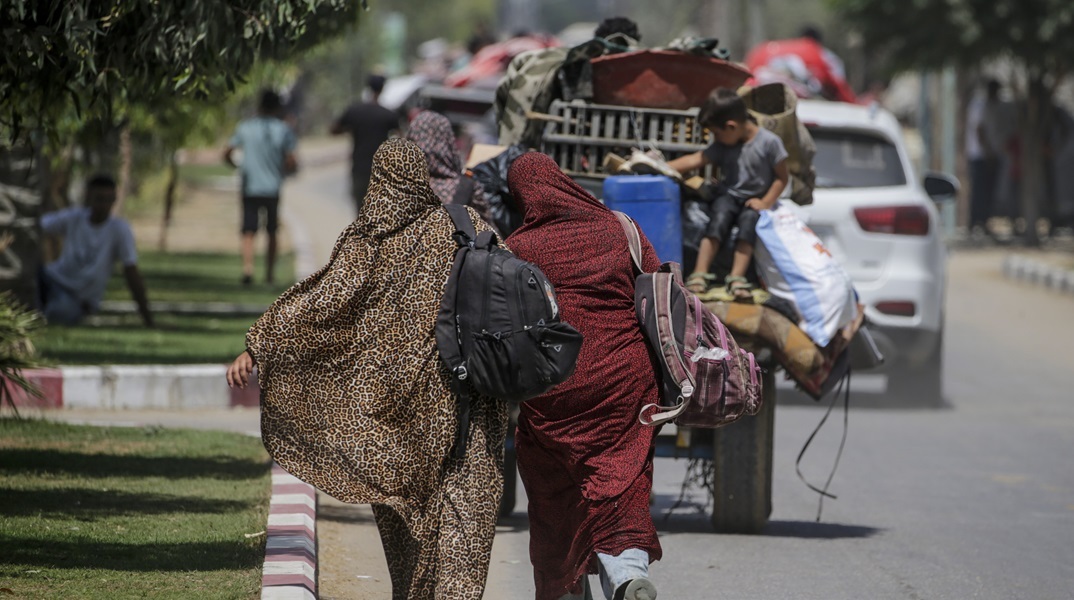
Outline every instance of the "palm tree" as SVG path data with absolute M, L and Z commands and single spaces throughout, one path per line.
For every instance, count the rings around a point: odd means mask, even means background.
M 10 292 L 1 292 L 0 297 L 0 408 L 6 401 L 18 417 L 18 412 L 15 404 L 14 391 L 20 389 L 29 395 L 40 398 L 42 394 L 39 389 L 22 375 L 22 369 L 38 367 L 35 350 L 31 340 L 31 334 L 42 325 L 41 315 L 18 302 Z

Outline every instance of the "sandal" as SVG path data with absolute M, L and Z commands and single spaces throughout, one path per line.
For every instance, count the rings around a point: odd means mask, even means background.
M 745 277 L 739 276 L 727 276 L 725 280 L 727 291 L 733 296 L 736 301 L 753 301 L 753 293 L 754 287 Z
M 702 272 L 693 272 L 687 279 L 685 283 L 686 289 L 695 295 L 704 293 L 713 286 L 715 280 L 715 276 L 711 274 Z

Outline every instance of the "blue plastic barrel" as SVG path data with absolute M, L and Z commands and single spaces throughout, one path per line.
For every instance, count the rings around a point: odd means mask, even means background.
M 653 246 L 661 262 L 682 262 L 682 230 L 679 185 L 668 177 L 660 175 L 625 175 L 606 177 L 603 186 L 603 201 L 610 208 L 627 214 L 638 224 Z

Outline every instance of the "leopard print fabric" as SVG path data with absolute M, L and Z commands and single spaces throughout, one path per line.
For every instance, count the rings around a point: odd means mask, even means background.
M 388 561 L 395 599 L 481 598 L 487 573 L 502 481 L 502 456 L 507 417 L 504 403 L 483 397 L 473 398 L 472 421 L 465 460 L 450 456 L 456 428 L 456 402 L 435 345 L 435 321 L 455 250 L 452 222 L 429 186 L 428 166 L 420 149 L 409 141 L 394 139 L 383 143 L 374 157 L 371 184 L 358 218 L 338 237 L 328 265 L 282 294 L 248 332 L 247 346 L 256 361 L 262 393 L 262 438 L 271 456 L 290 473 L 344 502 L 372 504 Z M 469 211 L 478 231 L 489 229 L 473 211 Z

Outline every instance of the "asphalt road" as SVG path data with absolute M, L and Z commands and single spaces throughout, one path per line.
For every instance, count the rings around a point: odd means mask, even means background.
M 1074 332 L 1074 299 L 1001 278 L 1001 251 L 959 251 L 950 259 L 945 356 L 945 407 L 937 409 L 891 409 L 880 378 L 858 377 L 852 398 L 847 445 L 831 489 L 839 499 L 826 501 L 821 522 L 816 522 L 817 498 L 795 475 L 794 458 L 824 412 L 822 407 L 796 403 L 777 406 L 772 517 L 762 536 L 715 535 L 703 511 L 704 493 L 689 491 L 686 504 L 667 515 L 680 493 L 686 462 L 657 459 L 654 512 L 665 555 L 651 570 L 663 598 L 941 599 L 1074 599 Z M 493 599 L 533 598 L 533 583 L 528 559 L 524 493 L 520 493 L 516 516 L 500 525 L 495 545 L 486 597 Z M 329 210 L 310 210 L 305 219 L 323 224 L 314 230 L 322 256 L 350 206 L 338 168 L 326 168 L 316 176 L 295 182 L 296 193 Z M 824 482 L 841 434 L 841 418 L 833 416 L 803 460 L 803 471 L 812 483 Z M 384 583 L 338 573 L 337 579 L 351 582 L 336 597 L 379 597 Z M 372 542 L 367 520 L 359 533 L 340 533 L 365 547 Z M 382 565 L 355 565 L 354 576 L 376 572 L 381 580 Z
M 1074 599 L 1074 354 L 1068 345 L 1074 338 L 1074 302 L 1070 298 L 1001 279 L 999 252 L 956 253 L 951 259 L 945 362 L 946 407 L 938 409 L 874 408 L 888 403 L 882 393 L 853 393 L 846 449 L 831 488 L 839 499 L 825 501 L 822 520 L 816 523 L 817 499 L 796 477 L 793 460 L 823 413 L 822 406 L 777 405 L 772 521 L 760 536 L 713 534 L 701 506 L 706 496 L 697 489 L 688 494 L 688 505 L 667 514 L 680 492 L 686 462 L 657 458 L 654 511 L 665 555 L 650 571 L 663 598 L 941 599 Z M 523 518 L 498 533 L 488 591 L 488 598 L 532 598 Z M 813 483 L 822 483 L 827 475 L 841 434 L 841 414 L 832 417 L 803 461 L 803 471 Z M 867 389 L 883 390 L 883 382 L 865 380 Z
M 950 259 L 945 356 L 946 407 L 935 409 L 895 409 L 882 393 L 883 380 L 858 378 L 852 400 L 846 449 L 831 488 L 839 499 L 826 501 L 821 521 L 816 523 L 817 497 L 795 477 L 794 458 L 823 413 L 822 407 L 797 403 L 777 405 L 773 507 L 770 524 L 760 536 L 715 535 L 704 512 L 705 494 L 688 490 L 685 504 L 668 516 L 668 510 L 679 495 L 686 462 L 657 459 L 654 510 L 665 555 L 651 572 L 663 599 L 740 599 L 1074 599 L 1074 350 L 1074 299 L 1001 278 L 1001 251 L 955 252 Z M 323 497 L 319 522 L 322 598 L 388 598 L 387 572 L 367 507 L 345 507 Z M 288 206 L 303 224 L 314 263 L 323 264 L 336 236 L 353 216 L 342 167 L 306 168 L 285 195 Z M 514 517 L 500 525 L 485 598 L 510 600 L 534 597 L 522 493 Z M 841 415 L 833 416 L 804 459 L 803 470 L 812 482 L 824 482 L 841 434 Z

